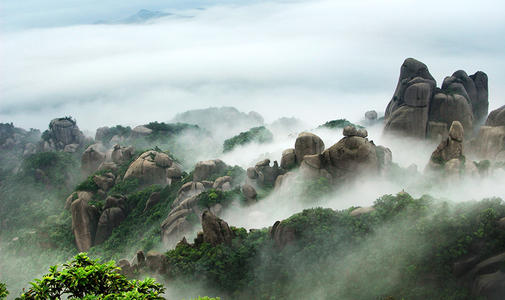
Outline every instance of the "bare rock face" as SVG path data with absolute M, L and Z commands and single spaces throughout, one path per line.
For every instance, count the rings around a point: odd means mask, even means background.
M 124 179 L 133 178 L 138 178 L 142 184 L 161 184 L 163 185 L 170 184 L 170 179 L 168 176 L 167 170 L 172 166 L 172 161 L 167 154 L 151 150 L 142 154 L 130 165 L 125 174 Z
M 222 160 L 218 159 L 215 160 L 203 161 L 197 163 L 193 174 L 193 181 L 198 182 L 208 179 L 213 175 L 218 174 L 224 171 L 227 167 L 227 166 Z
M 145 261 L 146 263 L 146 267 L 152 272 L 154 272 L 158 274 L 167 274 L 167 273 L 169 269 L 169 262 L 167 257 L 165 254 L 154 251 L 150 251 L 148 252 L 147 252 Z
M 114 186 L 115 182 L 115 176 L 114 174 L 109 172 L 103 175 L 97 175 L 93 176 L 93 180 L 96 185 L 102 190 L 106 192 L 107 191 Z
M 214 246 L 221 244 L 230 244 L 234 236 L 233 231 L 229 227 L 227 223 L 221 219 L 217 217 L 209 211 L 204 211 L 202 215 L 202 220 L 203 236 L 204 242 L 208 243 Z
M 505 149 L 505 126 L 481 126 L 477 138 L 473 142 L 473 149 L 475 153 L 479 158 L 483 159 L 496 160 L 500 160 L 500 155 Z
M 350 213 L 351 216 L 356 217 L 366 214 L 368 214 L 376 210 L 375 209 L 374 207 L 360 207 L 355 209 Z
M 505 105 L 497 109 L 492 111 L 489 115 L 485 123 L 486 126 L 505 126 Z
M 270 161 L 268 158 L 257 163 L 254 168 L 248 168 L 247 173 L 248 179 L 255 180 L 258 185 L 262 187 L 268 186 L 270 187 L 274 186 L 276 180 L 278 176 L 283 174 L 284 170 L 279 167 L 277 161 L 274 161 L 273 166 L 270 166 Z
M 277 248 L 280 249 L 284 248 L 287 245 L 295 241 L 296 239 L 295 229 L 284 225 L 279 221 L 276 221 L 270 230 L 270 238 L 274 241 Z
M 441 142 L 437 148 L 432 154 L 430 161 L 430 165 L 433 169 L 437 169 L 442 167 L 449 161 L 453 159 L 462 160 L 463 154 L 463 138 L 464 132 L 463 127 L 460 122 L 454 121 L 451 126 L 449 133 L 449 137 L 445 140 Z
M 86 139 L 82 132 L 79 129 L 77 125 L 75 120 L 68 118 L 56 118 L 51 121 L 49 125 L 49 130 L 42 136 L 45 136 L 45 141 L 41 144 L 42 150 L 49 151 L 63 151 L 67 145 L 76 145 L 79 147 L 85 144 Z M 67 148 L 67 151 L 70 151 L 70 148 Z M 72 146 L 72 148 L 76 147 L 76 146 Z
M 110 236 L 113 229 L 120 225 L 122 221 L 126 218 L 126 215 L 122 209 L 118 207 L 112 207 L 104 210 L 101 215 L 98 222 L 97 228 L 94 245 L 100 244 L 107 240 Z
M 345 137 L 337 143 L 323 152 L 322 155 L 323 165 L 332 176 L 333 178 L 338 180 L 343 179 L 349 179 L 361 174 L 378 174 L 379 168 L 379 163 L 377 157 L 376 146 L 365 138 L 357 136 L 351 136 L 349 137 Z
M 128 162 L 133 156 L 135 151 L 133 147 L 132 146 L 128 147 L 122 147 L 118 144 L 113 145 L 113 150 L 111 154 L 111 158 L 113 162 L 119 165 L 125 162 Z
M 104 153 L 99 150 L 99 146 L 95 144 L 88 147 L 84 152 L 81 158 L 81 168 L 84 174 L 90 174 L 96 171 L 99 167 L 105 160 L 106 156 Z
M 150 196 L 146 203 L 144 210 L 144 212 L 148 211 L 149 210 L 161 201 L 161 194 L 158 192 L 153 192 Z
M 248 201 L 256 200 L 257 194 L 257 193 L 253 186 L 249 184 L 244 184 L 242 187 L 242 192 Z
M 474 127 L 482 123 L 488 111 L 487 75 L 480 71 L 470 76 L 461 70 L 456 72 L 451 76 L 445 78 L 441 89 L 436 88 L 436 82 L 429 72 L 426 65 L 412 58 L 407 58 L 401 68 L 399 81 L 393 97 L 386 109 L 384 132 L 399 134 L 404 136 L 420 138 L 428 137 L 432 138 L 445 137 L 446 129 L 455 121 L 460 121 L 468 137 L 474 132 Z
M 92 201 L 91 200 L 93 196 L 93 193 L 86 191 L 77 191 L 75 192 L 74 192 L 67 197 L 65 205 L 65 209 L 70 209 L 73 202 L 78 199 L 85 199 L 86 202 Z
M 300 165 L 305 155 L 309 155 L 318 154 L 322 153 L 325 147 L 324 143 L 321 138 L 314 134 L 306 132 L 300 133 L 295 142 L 295 152 L 296 164 Z
M 80 252 L 84 252 L 88 250 L 94 244 L 94 240 L 96 232 L 98 220 L 99 216 L 98 211 L 94 206 L 89 205 L 89 199 L 83 198 L 79 198 L 73 201 L 71 205 L 72 223 L 72 227 L 74 235 L 77 248 Z
M 409 58 L 404 61 L 400 71 L 400 75 L 396 89 L 392 99 L 386 108 L 385 119 L 385 132 L 415 137 L 425 137 L 428 120 L 430 102 L 436 83 L 425 64 L 412 58 Z
M 296 166 L 296 156 L 295 149 L 287 149 L 283 151 L 281 161 L 280 167 L 285 170 L 288 170 Z

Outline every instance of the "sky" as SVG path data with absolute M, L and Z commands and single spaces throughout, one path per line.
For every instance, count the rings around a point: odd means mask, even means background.
M 394 91 L 402 62 L 406 57 L 413 57 L 426 63 L 439 86 L 444 78 L 460 68 L 472 74 L 480 69 L 489 75 L 490 110 L 505 105 L 505 19 L 503 15 L 505 4 L 501 1 L 414 1 L 396 0 L 374 1 L 369 0 L 257 1 L 196 1 L 149 1 L 1 0 L 0 8 L 0 122 L 13 122 L 17 127 L 45 129 L 52 118 L 70 115 L 76 118 L 80 128 L 92 132 L 98 127 L 120 124 L 133 126 L 153 121 L 168 121 L 178 113 L 191 109 L 221 106 L 234 106 L 243 111 L 258 111 L 268 123 L 280 117 L 297 117 L 309 123 L 320 124 L 328 120 L 345 117 L 351 120 L 360 120 L 366 110 L 374 109 L 382 114 Z M 143 24 L 92 24 L 100 20 L 113 21 L 131 16 L 141 9 L 158 10 L 176 15 Z

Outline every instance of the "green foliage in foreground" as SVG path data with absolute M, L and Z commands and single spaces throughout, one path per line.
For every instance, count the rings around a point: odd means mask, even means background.
M 255 142 L 258 143 L 267 143 L 273 141 L 273 135 L 268 129 L 262 126 L 252 128 L 245 132 L 241 132 L 241 133 L 231 138 L 224 141 L 223 148 L 223 152 L 228 152 L 234 149 L 235 147 L 244 145 Z
M 345 119 L 336 119 L 338 120 L 333 120 L 329 121 L 322 125 L 318 126 L 318 128 L 337 129 L 345 128 L 347 126 L 352 126 L 358 128 L 364 128 L 363 126 L 357 125 Z
M 5 284 L 0 282 L 0 299 L 5 299 L 9 294 L 8 290 L 7 289 Z
M 372 212 L 356 216 L 351 215 L 352 209 L 337 211 L 321 208 L 307 209 L 281 222 L 281 226 L 294 232 L 294 240 L 279 248 L 269 236 L 268 229 L 250 231 L 233 228 L 236 237 L 230 246 L 220 245 L 213 247 L 205 243 L 198 245 L 179 244 L 175 249 L 167 252 L 171 267 L 169 277 L 179 279 L 184 282 L 202 282 L 216 289 L 217 293 L 230 298 L 279 299 L 301 298 L 344 299 L 471 299 L 467 286 L 461 284 L 451 271 L 455 262 L 471 255 L 478 255 L 482 260 L 505 250 L 505 231 L 496 226 L 496 221 L 505 215 L 505 205 L 501 199 L 486 199 L 481 201 L 456 204 L 437 200 L 427 196 L 416 199 L 405 193 L 386 195 L 376 201 Z
M 119 268 L 115 266 L 115 262 L 111 261 L 103 264 L 98 263 L 97 260 L 92 260 L 84 253 L 80 253 L 70 262 L 63 264 L 62 268 L 58 271 L 58 266 L 50 266 L 49 273 L 31 283 L 32 287 L 27 292 L 23 293 L 19 299 L 60 299 L 63 297 L 69 299 L 141 299 L 149 300 L 154 299 L 165 299 L 160 296 L 164 291 L 164 288 L 153 279 L 148 278 L 143 281 L 129 280 L 118 272 Z

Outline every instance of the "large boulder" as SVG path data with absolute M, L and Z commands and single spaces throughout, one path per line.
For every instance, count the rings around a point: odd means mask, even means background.
M 298 136 L 295 142 L 295 154 L 296 164 L 300 165 L 305 155 L 309 155 L 318 154 L 322 153 L 325 147 L 324 143 L 321 138 L 314 134 L 307 132 L 301 132 Z
M 64 150 L 66 146 L 71 145 L 77 145 L 77 147 L 84 145 L 86 139 L 83 133 L 79 129 L 77 125 L 75 120 L 66 117 L 64 118 L 57 118 L 52 120 L 49 125 L 49 130 L 44 133 L 43 136 L 42 150 L 46 150 L 48 151 L 55 150 L 60 151 Z
M 352 136 L 348 137 L 345 137 L 337 143 L 324 151 L 321 157 L 322 165 L 332 176 L 335 180 L 349 179 L 353 178 L 359 174 L 366 174 L 371 175 L 378 174 L 379 168 L 379 162 L 377 156 L 376 146 L 365 138 L 358 136 Z
M 291 227 L 285 225 L 279 221 L 276 221 L 270 230 L 269 234 L 271 239 L 274 240 L 275 245 L 278 249 L 282 249 L 283 248 L 287 245 L 295 241 L 296 239 L 295 229 Z
M 120 223 L 127 217 L 122 208 L 116 207 L 112 207 L 104 210 L 101 215 L 98 222 L 94 245 L 97 245 L 102 243 L 108 239 L 112 233 L 113 229 L 120 225 Z
M 218 175 L 224 171 L 228 167 L 223 161 L 219 159 L 214 159 L 216 160 L 201 161 L 196 164 L 195 169 L 193 175 L 193 181 L 198 182 L 210 179 L 213 175 Z
M 118 165 L 123 164 L 121 163 L 130 161 L 133 156 L 135 151 L 133 147 L 132 146 L 126 147 L 122 147 L 118 144 L 115 144 L 112 151 L 111 156 L 112 161 Z
M 221 219 L 217 217 L 209 211 L 204 211 L 202 215 L 203 241 L 214 246 L 221 244 L 226 244 L 230 245 L 234 235 L 233 231 L 229 227 L 227 223 Z
M 505 105 L 499 108 L 492 111 L 489 115 L 485 123 L 486 126 L 505 126 Z
M 81 158 L 81 168 L 84 174 L 90 174 L 96 171 L 101 164 L 105 161 L 106 155 L 102 152 L 100 150 L 101 147 L 99 145 L 95 144 L 88 147 L 84 152 Z
M 433 122 L 445 123 L 448 127 L 455 121 L 459 121 L 467 133 L 467 137 L 472 133 L 473 125 L 473 115 L 471 105 L 468 100 L 464 95 L 452 92 L 449 88 L 436 94 L 435 95 L 431 103 L 430 116 L 430 121 Z
M 295 149 L 290 148 L 292 149 L 287 149 L 283 151 L 281 161 L 280 167 L 285 170 L 288 170 L 296 166 L 296 154 Z
M 124 179 L 133 178 L 137 178 L 143 184 L 160 184 L 165 185 L 171 183 L 171 180 L 168 176 L 167 172 L 168 168 L 172 166 L 172 161 L 167 154 L 151 150 L 140 155 L 128 168 L 124 176 Z
M 72 202 L 70 207 L 71 211 L 72 219 L 72 228 L 74 235 L 77 248 L 80 252 L 84 252 L 90 249 L 93 245 L 98 223 L 99 215 L 97 208 L 89 204 L 90 199 L 86 198 L 78 198 Z

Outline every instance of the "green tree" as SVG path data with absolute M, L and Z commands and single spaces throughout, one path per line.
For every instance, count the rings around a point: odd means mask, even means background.
M 103 264 L 98 263 L 98 260 L 92 260 L 84 253 L 79 253 L 72 261 L 62 265 L 61 271 L 56 265 L 49 268 L 49 273 L 31 283 L 32 287 L 16 299 L 59 299 L 63 298 L 70 299 L 141 299 L 145 300 L 158 299 L 165 299 L 159 295 L 165 291 L 161 284 L 156 283 L 154 279 L 148 278 L 142 281 L 132 280 L 130 281 L 124 276 L 119 273 L 120 268 L 116 267 L 113 260 Z
M 4 299 L 8 296 L 9 292 L 7 291 L 6 286 L 5 284 L 0 282 L 0 299 Z

